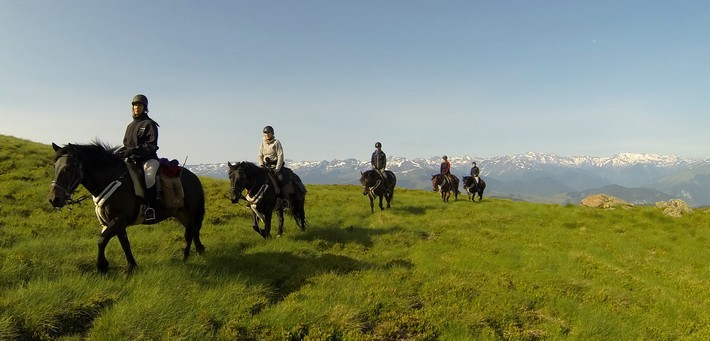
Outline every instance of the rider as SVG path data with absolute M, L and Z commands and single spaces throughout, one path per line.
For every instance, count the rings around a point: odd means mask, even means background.
M 383 182 L 384 188 L 389 192 L 388 178 L 385 172 L 386 164 L 386 155 L 381 149 L 382 146 L 380 142 L 376 142 L 375 145 L 376 150 L 372 153 L 371 162 L 373 169 L 377 171 L 381 178 Z
M 270 170 L 275 174 L 279 184 L 279 188 L 276 189 L 278 194 L 286 201 L 288 201 L 288 194 L 286 190 L 289 183 L 288 176 L 282 170 L 284 168 L 284 155 L 282 146 L 280 141 L 274 137 L 274 128 L 268 125 L 263 128 L 263 139 L 260 146 L 259 153 L 259 164 L 260 166 Z
M 473 165 L 470 171 L 470 174 L 476 184 L 479 184 L 479 178 L 480 170 L 475 161 L 471 163 Z
M 159 163 L 157 155 L 158 145 L 158 123 L 151 119 L 148 115 L 148 100 L 146 96 L 142 94 L 138 94 L 132 98 L 132 113 L 133 121 L 129 123 L 126 129 L 123 141 L 123 146 L 117 150 L 118 154 L 126 158 L 137 165 L 141 165 L 144 171 L 145 183 L 146 190 L 145 199 L 147 208 L 144 213 L 144 217 L 146 221 L 151 221 L 155 219 L 155 211 L 153 207 L 160 198 L 157 192 L 156 179 Z
M 450 172 L 451 166 L 446 155 L 445 154 L 442 158 L 443 160 L 440 166 L 440 174 L 442 174 L 445 178 L 445 180 L 451 184 L 453 184 L 452 179 L 451 181 L 451 176 Z

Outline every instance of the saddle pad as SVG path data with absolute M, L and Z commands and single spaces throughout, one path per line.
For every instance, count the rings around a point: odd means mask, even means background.
M 142 184 L 142 182 L 140 178 L 142 176 L 142 172 L 139 173 L 135 167 L 137 166 L 133 163 L 125 162 L 130 174 L 134 188 L 134 191 L 137 196 L 144 198 L 145 196 L 144 190 Z

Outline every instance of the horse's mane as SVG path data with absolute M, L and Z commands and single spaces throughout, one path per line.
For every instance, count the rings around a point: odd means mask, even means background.
M 235 169 L 241 169 L 247 173 L 250 174 L 257 176 L 264 176 L 266 175 L 265 171 L 262 167 L 255 164 L 251 162 L 246 161 L 237 162 L 237 163 L 232 165 L 235 167 L 231 168 L 230 167 L 230 172 L 234 170 Z
M 113 146 L 95 139 L 89 144 L 68 144 L 65 148 L 76 155 L 87 168 L 102 168 L 108 166 L 114 166 L 123 162 L 123 158 L 115 153 L 120 147 Z
M 260 169 L 261 169 L 261 167 L 251 162 L 246 161 L 242 161 L 234 164 L 233 165 L 237 167 L 235 168 L 241 168 L 249 170 Z

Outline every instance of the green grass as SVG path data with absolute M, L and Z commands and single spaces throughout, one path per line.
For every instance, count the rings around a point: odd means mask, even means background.
M 573 205 L 546 205 L 495 199 L 472 203 L 462 199 L 443 204 L 435 192 L 397 189 L 392 209 L 371 214 L 368 201 L 358 186 L 310 185 L 305 209 L 311 226 L 303 233 L 288 216 L 283 237 L 264 240 L 251 229 L 251 214 L 243 204 L 232 205 L 226 197 L 230 185 L 224 180 L 202 178 L 207 197 L 207 212 L 201 236 L 208 251 L 182 262 L 183 228 L 173 220 L 150 226 L 134 226 L 127 229 L 139 267 L 131 276 L 126 273 L 126 262 L 117 240 L 112 240 L 106 252 L 111 265 L 108 274 L 100 275 L 95 269 L 96 241 L 100 228 L 90 201 L 60 211 L 52 209 L 46 198 L 52 176 L 51 147 L 0 135 L 0 339 L 109 339 L 330 340 L 609 339 L 674 339 L 707 340 L 710 336 L 710 212 L 700 209 L 679 219 L 663 216 L 661 211 L 652 207 L 605 211 Z

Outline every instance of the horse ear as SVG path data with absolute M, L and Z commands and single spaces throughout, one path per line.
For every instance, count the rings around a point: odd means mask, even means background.
M 53 146 L 54 151 L 57 151 L 62 148 L 54 143 L 52 143 L 52 148 Z
M 233 166 L 229 160 L 228 162 L 228 167 L 230 168 L 234 167 Z

